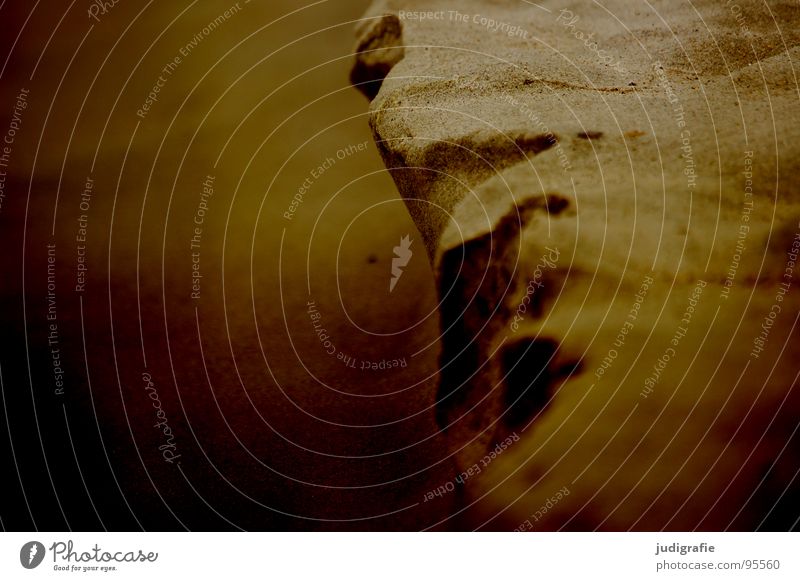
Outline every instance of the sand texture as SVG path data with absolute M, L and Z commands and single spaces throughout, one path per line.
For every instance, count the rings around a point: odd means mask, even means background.
M 800 217 L 797 180 L 800 107 L 796 68 L 800 9 L 792 2 L 603 2 L 434 1 L 388 0 L 375 2 L 360 28 L 353 79 L 370 98 L 370 126 L 381 154 L 423 237 L 437 278 L 442 345 L 436 415 L 462 471 L 477 466 L 481 474 L 465 479 L 462 517 L 468 526 L 503 529 L 742 529 L 791 527 L 797 517 L 797 391 L 800 351 L 798 340 Z

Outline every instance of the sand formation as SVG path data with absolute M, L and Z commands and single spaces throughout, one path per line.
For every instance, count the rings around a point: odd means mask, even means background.
M 800 351 L 796 328 L 800 304 L 800 217 L 797 182 L 800 105 L 796 67 L 800 9 L 792 2 L 590 2 L 462 1 L 457 3 L 379 0 L 360 25 L 353 81 L 371 100 L 371 124 L 378 147 L 422 235 L 435 270 L 440 296 L 442 362 L 435 414 L 462 469 L 481 468 L 479 476 L 464 483 L 464 517 L 470 525 L 504 529 L 786 529 L 796 524 L 798 441 L 796 437 Z M 518 435 L 518 441 L 498 452 L 498 444 Z

